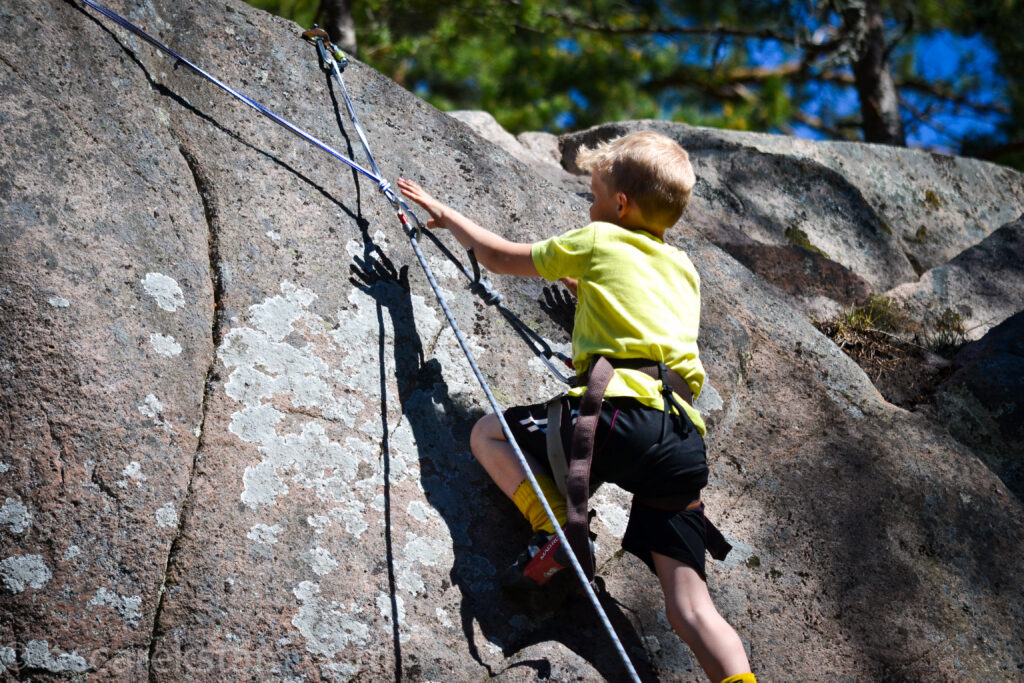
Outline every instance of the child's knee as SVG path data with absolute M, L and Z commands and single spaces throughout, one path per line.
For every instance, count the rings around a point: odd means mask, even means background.
M 708 609 L 701 606 L 684 606 L 669 601 L 666 605 L 666 615 L 670 624 L 677 633 L 688 643 L 700 633 L 706 630 L 715 622 L 716 618 L 720 618 L 715 608 Z
M 693 609 L 686 609 L 675 603 L 670 601 L 665 604 L 666 616 L 670 625 L 683 639 L 688 641 L 690 634 L 696 631 L 696 617 Z
M 486 442 L 498 438 L 502 438 L 502 433 L 500 423 L 496 414 L 490 413 L 480 418 L 475 424 L 471 431 L 470 442 L 471 450 L 478 459 Z

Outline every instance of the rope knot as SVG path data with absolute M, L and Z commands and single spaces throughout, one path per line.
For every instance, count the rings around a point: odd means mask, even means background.
M 469 285 L 469 290 L 478 296 L 488 305 L 499 305 L 503 300 L 502 295 L 493 290 L 491 282 L 481 279 L 474 282 Z
M 381 193 L 390 198 L 393 194 L 390 183 L 386 179 L 382 179 L 379 183 L 378 187 Z

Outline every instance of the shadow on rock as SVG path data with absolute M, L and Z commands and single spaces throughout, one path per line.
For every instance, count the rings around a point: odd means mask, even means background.
M 816 552 L 808 567 L 782 539 L 776 553 L 789 559 L 765 570 L 783 587 L 789 584 L 820 587 L 820 615 L 805 605 L 804 622 L 814 628 L 823 615 L 837 615 L 837 623 L 861 662 L 862 674 L 887 680 L 920 680 L 924 678 L 957 678 L 962 663 L 950 654 L 967 646 L 982 661 L 997 661 L 1000 652 L 1013 651 L 1021 636 L 1020 621 L 1013 617 L 1016 576 L 1020 570 L 1019 551 L 1011 540 L 1019 531 L 1019 523 L 1004 509 L 978 496 L 977 482 L 983 480 L 967 470 L 977 465 L 964 458 L 953 477 L 930 458 L 933 448 L 928 442 L 915 443 L 912 449 L 885 436 L 870 438 L 844 431 L 806 463 L 785 469 L 774 505 L 776 518 L 785 520 L 786 538 L 806 547 L 810 536 Z M 829 495 L 808 500 L 805 491 L 823 491 L 822 481 L 835 482 Z M 986 604 L 1005 604 L 1005 614 L 982 617 Z M 964 643 L 949 643 L 942 633 L 960 633 Z M 801 498 L 805 510 L 797 514 Z M 960 480 L 958 487 L 945 483 Z
M 437 359 L 426 360 L 415 322 L 407 266 L 397 267 L 364 230 L 364 252 L 351 267 L 351 282 L 377 301 L 380 332 L 379 360 L 384 436 L 382 445 L 386 481 L 389 470 L 389 437 L 384 313 L 386 309 L 394 331 L 393 357 L 401 411 L 410 424 L 419 456 L 422 488 L 430 505 L 440 514 L 451 536 L 454 558 L 449 580 L 461 593 L 460 622 L 471 656 L 493 676 L 511 669 L 527 668 L 533 678 L 547 678 L 553 669 L 551 661 L 531 659 L 508 663 L 480 650 L 481 638 L 500 649 L 506 660 L 527 647 L 550 641 L 559 642 L 592 664 L 605 679 L 614 680 L 624 676 L 622 665 L 590 604 L 579 591 L 575 578 L 565 571 L 542 590 L 528 593 L 503 593 L 498 584 L 499 569 L 512 562 L 530 532 L 512 505 L 488 479 L 466 448 L 472 426 L 480 416 L 479 410 L 452 399 Z M 604 593 L 600 601 L 644 680 L 657 679 L 638 634 L 616 602 Z M 392 615 L 398 613 L 391 521 L 390 486 L 385 487 L 385 516 Z M 433 676 L 424 661 L 411 666 L 403 660 L 397 624 L 393 636 L 397 680 L 401 680 L 403 668 L 411 676 Z

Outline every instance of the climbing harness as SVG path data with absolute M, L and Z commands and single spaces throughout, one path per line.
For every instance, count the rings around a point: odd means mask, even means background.
M 683 377 L 662 362 L 639 358 L 609 358 L 599 355 L 591 359 L 588 369 L 576 378 L 578 384 L 587 386 L 578 406 L 578 416 L 572 432 L 570 455 L 567 460 L 561 441 L 561 422 L 564 414 L 565 394 L 548 402 L 547 444 L 549 461 L 556 482 L 567 499 L 567 521 L 564 532 L 589 579 L 593 576 L 594 566 L 589 537 L 589 514 L 590 475 L 596 433 L 606 389 L 616 369 L 629 369 L 641 372 L 661 382 L 664 404 L 661 441 L 667 437 L 673 407 L 680 416 L 684 410 L 676 396 L 692 404 L 692 391 Z M 716 527 L 705 518 L 704 522 L 707 548 L 715 559 L 722 560 L 732 548 Z M 693 497 L 677 496 L 646 498 L 636 496 L 637 503 L 665 510 L 681 510 L 693 506 Z
M 369 170 L 334 149 L 289 121 L 229 86 L 176 53 L 163 43 L 108 8 L 92 0 L 80 0 L 84 4 L 166 54 L 272 121 L 329 154 L 377 184 L 379 190 L 391 204 L 408 236 L 413 250 L 469 364 L 501 425 L 503 433 L 514 451 L 547 516 L 552 522 L 556 534 L 568 550 L 569 544 L 564 532 L 542 492 L 504 417 L 501 409 L 482 373 L 443 296 L 418 242 L 417 234 L 429 234 L 416 216 L 379 173 L 345 88 L 342 90 L 350 114 L 373 170 Z M 569 550 L 568 558 L 598 616 L 612 641 L 631 680 L 639 682 L 639 678 L 623 646 L 599 601 L 592 585 L 574 553 Z M 471 279 L 472 289 L 484 296 L 487 303 L 506 310 L 500 303 L 500 295 L 495 294 L 487 281 L 480 278 L 479 268 L 472 257 L 474 272 L 473 276 L 463 267 L 463 273 Z M 332 63 L 331 68 L 340 83 L 341 77 L 337 60 L 325 50 L 330 44 L 323 35 L 315 34 L 306 37 L 317 43 L 321 58 L 327 56 Z M 548 365 L 561 379 L 566 380 L 549 361 Z M 415 227 L 408 221 L 411 214 Z M 535 341 L 542 342 L 537 334 Z

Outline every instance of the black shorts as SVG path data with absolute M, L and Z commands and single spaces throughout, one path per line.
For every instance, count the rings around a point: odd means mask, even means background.
M 680 500 L 696 500 L 707 482 L 708 472 L 703 439 L 686 415 L 670 415 L 667 420 L 663 411 L 647 407 L 633 398 L 611 397 L 604 400 L 595 438 L 591 475 L 591 490 L 604 482 L 613 483 L 634 494 L 628 525 L 622 541 L 623 548 L 638 557 L 654 570 L 651 552 L 661 553 L 694 568 L 704 578 L 705 572 L 706 535 L 702 507 L 678 510 L 666 510 L 641 503 L 640 499 L 671 497 Z M 508 408 L 504 414 L 514 437 L 522 449 L 547 466 L 547 403 Z M 578 412 L 579 398 L 571 396 L 563 407 L 561 437 L 565 453 L 570 453 L 572 430 Z

